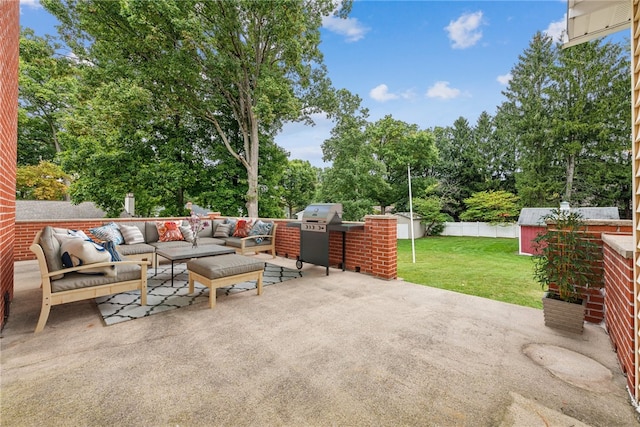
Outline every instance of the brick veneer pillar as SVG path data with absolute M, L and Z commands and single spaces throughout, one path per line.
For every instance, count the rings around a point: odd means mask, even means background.
M 9 310 L 5 303 L 5 296 L 13 298 L 13 286 L 14 264 L 13 257 L 15 210 L 15 188 L 17 153 L 17 110 L 18 88 L 19 27 L 19 0 L 0 0 L 0 89 L 0 144 L 0 317 L 0 321 L 3 327 Z
M 633 235 L 611 235 L 603 234 L 604 279 L 606 292 L 604 298 L 605 308 L 605 324 L 623 372 L 627 375 L 627 383 L 631 391 L 635 387 L 634 350 L 634 286 L 633 257 Z

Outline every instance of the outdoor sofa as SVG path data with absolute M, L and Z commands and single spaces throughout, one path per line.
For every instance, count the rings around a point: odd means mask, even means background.
M 193 232 L 189 232 L 190 226 L 187 220 L 179 220 L 175 221 L 140 221 L 109 223 L 104 225 L 115 224 L 110 227 L 117 227 L 123 239 L 116 241 L 118 252 L 129 259 L 152 259 L 153 265 L 157 265 L 157 259 L 156 250 L 161 249 L 180 247 L 188 247 L 193 245 Z M 237 254 L 245 255 L 249 253 L 270 252 L 275 259 L 275 235 L 277 226 L 276 222 L 259 220 L 251 221 L 245 218 L 227 218 L 210 221 L 204 220 L 208 224 L 197 231 L 197 245 L 220 245 L 233 247 Z M 180 233 L 174 232 L 175 238 L 160 238 L 163 227 L 167 228 L 167 223 L 175 222 Z M 245 224 L 243 232 L 237 231 L 241 224 Z M 94 236 L 100 240 L 106 236 Z M 90 232 L 95 235 L 94 228 Z M 134 227 L 139 231 L 135 233 Z
M 147 278 L 148 265 L 157 265 L 156 250 L 174 247 L 188 247 L 193 245 L 193 230 L 187 221 L 163 221 L 112 222 L 84 231 L 47 226 L 37 233 L 30 248 L 38 260 L 43 294 L 41 312 L 35 333 L 42 331 L 47 321 L 51 306 L 135 290 L 141 291 L 141 304 L 146 306 Z M 207 222 L 196 229 L 198 245 L 223 245 L 233 247 L 238 254 L 269 252 L 275 257 L 275 235 L 277 223 L 226 218 Z

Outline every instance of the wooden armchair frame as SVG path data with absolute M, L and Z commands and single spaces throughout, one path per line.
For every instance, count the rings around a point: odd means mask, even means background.
M 147 260 L 133 260 L 96 263 L 49 272 L 44 252 L 39 243 L 42 231 L 36 234 L 30 249 L 37 257 L 41 276 L 42 300 L 41 313 L 35 331 L 37 333 L 42 331 L 47 321 L 50 312 L 51 306 L 125 292 L 135 290 L 141 290 L 141 304 L 146 306 L 147 294 Z M 52 292 L 51 277 L 63 274 L 101 267 L 108 267 L 116 265 L 140 265 L 142 274 L 140 279 L 117 282 L 56 292 Z

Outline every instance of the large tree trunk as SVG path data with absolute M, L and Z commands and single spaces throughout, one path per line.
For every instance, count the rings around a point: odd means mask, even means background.
M 249 218 L 258 218 L 258 166 L 259 144 L 258 130 L 256 125 L 251 129 L 250 148 L 250 154 L 248 160 L 246 169 L 247 171 L 248 185 L 246 205 Z
M 575 169 L 576 155 L 572 154 L 568 156 L 566 170 L 566 184 L 564 198 L 563 200 L 569 202 L 571 201 L 572 189 L 574 179 Z

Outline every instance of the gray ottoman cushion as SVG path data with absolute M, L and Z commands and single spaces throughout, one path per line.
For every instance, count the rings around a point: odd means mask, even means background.
M 240 255 L 232 254 L 223 255 L 194 259 L 187 262 L 187 269 L 206 278 L 214 279 L 236 275 L 264 269 L 264 261 L 254 259 Z

